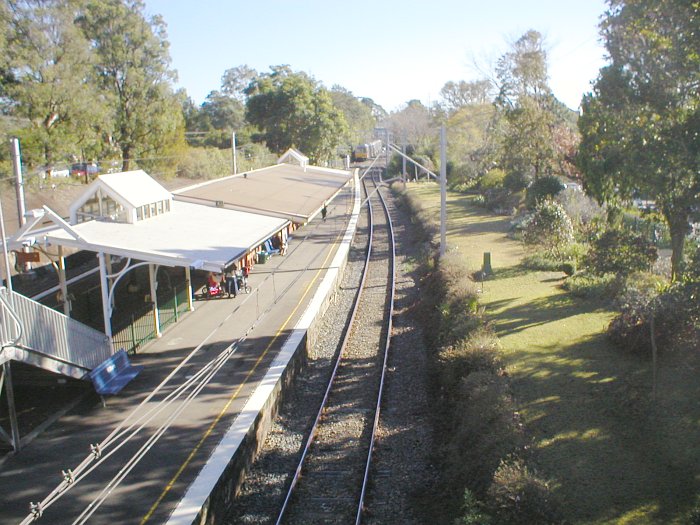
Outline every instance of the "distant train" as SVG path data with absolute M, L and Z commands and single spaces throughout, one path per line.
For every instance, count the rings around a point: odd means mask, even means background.
M 360 162 L 368 160 L 372 158 L 378 157 L 382 152 L 382 144 L 381 140 L 375 140 L 369 143 L 360 144 L 355 147 L 353 151 L 353 160 L 356 162 Z

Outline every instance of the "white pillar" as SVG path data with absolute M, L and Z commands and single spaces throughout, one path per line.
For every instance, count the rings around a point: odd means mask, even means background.
M 444 256 L 446 251 L 446 136 L 445 127 L 443 124 L 440 129 L 440 156 L 441 160 L 440 171 L 440 188 L 441 200 L 440 223 L 440 256 Z
M 106 268 L 105 255 L 103 252 L 99 252 L 98 256 L 100 272 L 101 292 L 104 321 L 105 333 L 108 337 L 111 345 L 112 338 L 111 319 L 111 310 L 109 298 L 110 285 Z
M 148 265 L 149 271 L 150 293 L 152 302 L 154 307 L 153 309 L 154 323 L 154 331 L 157 338 L 160 338 L 162 335 L 160 328 L 159 315 L 159 310 L 157 300 L 157 291 L 156 274 L 155 267 L 152 263 Z
M 235 132 L 232 132 L 232 148 L 233 170 L 233 175 L 237 174 L 237 163 L 236 142 L 236 136 Z
M 189 266 L 185 267 L 186 285 L 186 290 L 188 301 L 188 305 L 189 311 L 193 311 L 194 309 L 192 289 L 191 276 L 191 271 Z
M 70 316 L 70 311 L 71 311 L 66 280 L 65 265 L 65 259 L 62 246 L 58 246 L 58 276 L 59 280 L 60 292 L 63 298 L 63 311 L 66 316 Z

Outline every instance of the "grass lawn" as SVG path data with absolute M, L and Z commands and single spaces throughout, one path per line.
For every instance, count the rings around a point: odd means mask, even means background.
M 510 219 L 493 215 L 472 205 L 470 196 L 448 193 L 448 249 L 458 249 L 476 270 L 481 267 L 483 252 L 490 252 L 494 275 L 483 284 L 482 301 L 502 343 L 518 406 L 536 451 L 537 464 L 543 477 L 550 479 L 570 524 L 656 524 L 679 523 L 696 501 L 700 469 L 700 384 L 694 364 L 678 357 L 661 359 L 657 400 L 651 401 L 651 360 L 622 353 L 608 342 L 603 332 L 613 316 L 603 305 L 571 297 L 560 288 L 564 273 L 527 271 L 518 265 L 523 255 L 522 244 L 506 238 Z M 439 217 L 439 192 L 435 184 L 413 184 L 411 190 L 419 193 L 425 206 L 435 207 L 434 216 Z

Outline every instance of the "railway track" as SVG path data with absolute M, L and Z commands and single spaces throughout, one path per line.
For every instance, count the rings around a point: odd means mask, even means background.
M 394 240 L 390 217 L 376 180 L 367 183 L 366 176 L 363 180 L 369 218 L 369 239 L 365 268 L 348 327 L 321 405 L 303 451 L 277 520 L 277 524 L 342 523 L 360 523 L 369 476 L 374 438 L 379 418 L 381 401 L 390 337 L 394 290 Z

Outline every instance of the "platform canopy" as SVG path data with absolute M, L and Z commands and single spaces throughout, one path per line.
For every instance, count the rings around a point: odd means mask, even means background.
M 98 252 L 146 261 L 167 266 L 191 267 L 218 272 L 242 257 L 248 252 L 284 228 L 290 222 L 285 219 L 232 210 L 204 206 L 183 202 L 173 202 L 170 212 L 131 224 L 98 220 L 94 220 L 74 225 L 63 224 L 37 235 L 37 242 Z
M 322 209 L 351 179 L 352 172 L 343 170 L 311 166 L 303 166 L 285 163 L 214 180 L 180 189 L 172 193 L 175 200 L 247 211 L 284 218 L 298 224 L 306 223 Z

